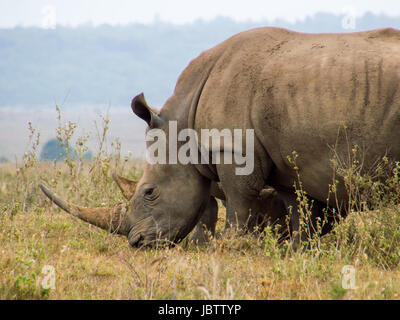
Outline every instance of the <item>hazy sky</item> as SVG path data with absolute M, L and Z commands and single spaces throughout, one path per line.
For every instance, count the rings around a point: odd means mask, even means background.
M 375 13 L 384 13 L 388 15 L 400 15 L 400 0 L 336 0 L 332 1 L 314 0 L 244 0 L 240 1 L 230 0 L 135 0 L 0 0 L 0 28 L 19 26 L 43 25 L 46 19 L 55 19 L 56 24 L 74 26 L 89 22 L 95 25 L 104 23 L 113 24 L 124 24 L 132 22 L 151 23 L 156 17 L 164 21 L 180 24 L 200 18 L 207 20 L 219 16 L 227 16 L 241 21 L 249 19 L 254 20 L 282 18 L 292 22 L 298 19 L 302 19 L 319 11 L 341 14 L 350 12 L 357 16 L 369 11 Z

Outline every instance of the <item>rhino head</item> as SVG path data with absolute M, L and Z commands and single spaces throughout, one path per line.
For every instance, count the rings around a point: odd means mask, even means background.
M 128 217 L 129 231 L 127 235 L 129 243 L 133 246 L 148 246 L 161 242 L 179 242 L 193 229 L 206 205 L 210 194 L 210 181 L 200 174 L 193 165 L 171 164 L 167 158 L 165 164 L 156 163 L 152 164 L 147 163 L 142 177 L 136 186 L 135 191 L 130 201 L 130 212 Z M 162 130 L 166 137 L 166 151 L 169 147 L 169 120 L 175 120 L 179 124 L 185 126 L 186 122 L 177 115 L 173 100 L 167 100 L 162 112 L 158 112 L 147 105 L 144 97 L 141 93 L 133 99 L 131 106 L 134 113 L 146 122 L 148 126 L 146 133 L 153 129 Z M 146 146 L 149 147 L 149 141 Z
M 133 246 L 147 246 L 162 241 L 180 242 L 194 227 L 198 221 L 209 196 L 208 183 L 203 179 L 198 177 L 196 172 L 192 170 L 184 170 L 178 166 L 175 168 L 168 169 L 163 167 L 168 165 L 147 165 L 143 176 L 138 183 L 135 191 L 130 201 L 130 209 L 127 220 L 129 227 L 127 235 L 129 243 Z

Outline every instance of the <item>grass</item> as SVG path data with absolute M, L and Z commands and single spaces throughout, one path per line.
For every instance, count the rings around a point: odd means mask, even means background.
M 400 209 L 395 202 L 383 201 L 381 196 L 377 197 L 381 205 L 376 204 L 369 210 L 365 204 L 363 211 L 352 210 L 348 217 L 330 234 L 312 239 L 307 250 L 293 250 L 290 244 L 278 245 L 277 235 L 268 227 L 261 236 L 223 234 L 225 208 L 220 206 L 216 238 L 206 245 L 198 246 L 185 240 L 173 248 L 137 250 L 129 246 L 126 238 L 111 234 L 78 220 L 62 211 L 47 200 L 38 187 L 42 180 L 58 193 L 73 202 L 87 206 L 103 206 L 125 201 L 111 178 L 111 172 L 115 171 L 128 177 L 140 177 L 143 171 L 143 163 L 117 156 L 120 145 L 116 142 L 114 152 L 104 153 L 108 123 L 104 120 L 103 127 L 98 130 L 99 148 L 93 162 L 87 163 L 81 158 L 70 159 L 63 163 L 41 163 L 36 161 L 36 151 L 39 139 L 37 132 L 31 127 L 31 146 L 19 164 L 0 164 L 0 299 L 399 299 L 400 295 Z M 356 288 L 344 289 L 342 285 L 342 268 L 349 264 L 355 268 Z M 45 266 L 53 266 L 55 271 L 55 288 L 43 288 L 40 284 L 44 276 L 42 272 Z M 60 122 L 60 140 L 71 143 L 74 125 L 63 126 Z M 398 182 L 394 178 L 385 184 L 398 189 Z M 349 175 L 359 177 L 355 173 L 346 171 Z M 300 201 L 306 201 L 303 192 Z M 78 139 L 78 144 L 84 144 Z

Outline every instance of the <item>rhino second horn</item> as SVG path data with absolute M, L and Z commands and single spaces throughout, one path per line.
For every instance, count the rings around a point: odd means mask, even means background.
M 75 205 L 66 201 L 53 192 L 43 184 L 40 184 L 40 188 L 49 199 L 66 212 L 82 220 L 112 233 L 116 233 L 124 235 L 128 235 L 129 227 L 127 221 L 128 206 L 123 203 L 115 205 L 114 207 L 88 208 Z
M 136 189 L 137 183 L 137 181 L 131 180 L 121 176 L 113 172 L 112 177 L 113 179 L 116 183 L 120 189 L 124 197 L 128 200 L 130 200 L 134 194 Z

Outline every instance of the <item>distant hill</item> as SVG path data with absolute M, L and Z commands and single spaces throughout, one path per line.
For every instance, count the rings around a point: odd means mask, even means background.
M 83 26 L 76 28 L 57 27 L 53 30 L 30 28 L 0 29 L 0 107 L 18 105 L 36 108 L 46 105 L 62 104 L 65 98 L 68 104 L 80 103 L 122 105 L 126 106 L 135 94 L 144 91 L 149 102 L 160 107 L 172 92 L 179 75 L 186 65 L 202 51 L 211 47 L 232 35 L 241 31 L 260 26 L 279 26 L 302 32 L 342 32 L 366 30 L 382 27 L 391 27 L 400 28 L 400 17 L 366 14 L 356 20 L 355 30 L 347 30 L 342 27 L 343 16 L 320 13 L 294 24 L 283 21 L 239 22 L 226 18 L 220 17 L 208 22 L 199 20 L 193 23 L 180 26 L 159 22 L 148 25 L 135 24 L 127 26 L 113 27 L 105 25 L 99 27 Z

